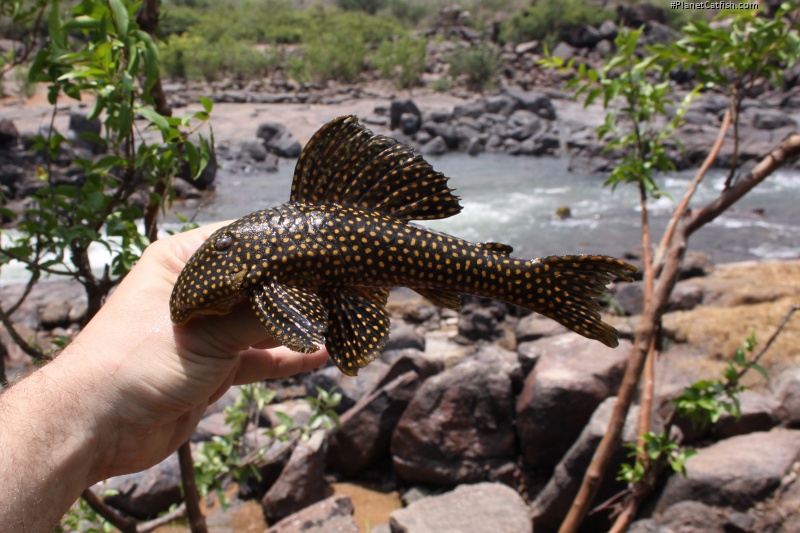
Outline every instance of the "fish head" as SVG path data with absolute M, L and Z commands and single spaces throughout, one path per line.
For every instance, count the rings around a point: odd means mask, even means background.
M 177 279 L 170 300 L 171 320 L 177 324 L 186 323 L 193 315 L 212 314 L 227 314 L 234 306 L 247 297 L 246 282 L 248 267 L 242 244 L 242 234 L 234 223 L 215 231 L 192 256 L 186 264 Z

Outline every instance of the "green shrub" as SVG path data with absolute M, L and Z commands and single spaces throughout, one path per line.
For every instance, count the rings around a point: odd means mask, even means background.
M 352 82 L 357 80 L 364 67 L 364 63 L 367 51 L 363 38 L 358 34 L 350 34 L 344 30 L 340 32 L 327 32 L 320 35 L 307 45 L 305 63 L 309 75 L 318 82 L 324 82 L 330 80 L 336 80 L 346 82 Z
M 447 57 L 446 61 L 450 66 L 450 74 L 454 79 L 466 74 L 468 87 L 474 90 L 482 90 L 490 88 L 497 84 L 497 80 L 504 66 L 504 62 L 501 55 L 501 51 L 495 46 L 487 43 L 480 44 L 458 49 Z
M 276 54 L 269 55 L 246 43 L 227 39 L 214 43 L 208 42 L 197 36 L 189 34 L 171 36 L 161 47 L 162 69 L 169 77 L 190 80 L 216 81 L 225 75 L 241 79 L 251 79 L 264 76 L 279 63 Z
M 394 79 L 399 88 L 409 88 L 419 84 L 421 76 L 424 71 L 426 62 L 426 43 L 424 39 L 415 39 L 409 36 L 404 36 L 399 39 L 383 41 L 377 51 L 374 62 L 383 77 Z
M 499 37 L 502 42 L 521 42 L 533 40 L 541 40 L 552 46 L 565 37 L 569 32 L 587 25 L 599 25 L 605 20 L 612 20 L 616 17 L 613 11 L 600 7 L 588 0 L 559 0 L 539 2 L 514 16 L 502 25 Z

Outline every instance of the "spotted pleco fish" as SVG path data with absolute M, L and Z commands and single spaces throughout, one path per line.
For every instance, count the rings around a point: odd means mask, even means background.
M 271 337 L 295 351 L 310 353 L 324 344 L 338 367 L 346 375 L 354 375 L 379 355 L 389 334 L 390 320 L 385 307 L 390 287 L 406 286 L 438 305 L 457 310 L 462 292 L 497 299 L 536 311 L 560 323 L 579 334 L 615 348 L 618 343 L 616 330 L 600 320 L 598 299 L 615 277 L 626 279 L 635 268 L 615 258 L 599 255 L 565 255 L 529 260 L 510 257 L 512 247 L 498 243 L 473 243 L 415 225 L 408 221 L 441 219 L 457 214 L 462 209 L 446 178 L 404 144 L 366 129 L 352 115 L 329 122 L 313 136 L 297 161 L 289 203 L 252 213 L 213 233 L 188 261 L 175 284 L 170 303 L 172 321 L 180 325 L 196 314 L 224 314 L 246 299 Z

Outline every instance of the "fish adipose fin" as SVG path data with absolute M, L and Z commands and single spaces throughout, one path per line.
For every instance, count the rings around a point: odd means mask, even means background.
M 534 271 L 535 281 L 534 290 L 531 296 L 536 311 L 558 322 L 573 331 L 585 337 L 599 341 L 612 348 L 618 346 L 618 333 L 613 327 L 603 322 L 600 316 L 600 303 L 598 299 L 606 293 L 606 285 L 617 278 L 632 281 L 628 274 L 636 271 L 635 267 L 615 258 L 601 255 L 566 255 L 564 256 L 551 256 L 540 259 L 541 266 L 536 267 Z
M 360 368 L 364 367 L 379 356 L 388 338 L 390 326 L 390 319 L 385 307 L 389 293 L 388 289 L 370 289 L 355 287 L 332 289 L 323 293 L 322 299 L 328 313 L 328 327 L 326 337 L 326 346 L 331 357 L 339 369 L 346 375 L 355 376 Z
M 459 199 L 447 185 L 448 178 L 441 173 L 433 170 L 432 166 L 410 148 L 395 139 L 376 134 L 360 124 L 355 116 L 343 116 L 325 125 L 312 137 L 301 154 L 297 163 L 291 190 L 290 201 L 320 204 L 326 203 L 375 209 L 380 212 L 401 220 L 429 220 L 446 218 L 461 212 Z
M 252 308 L 270 335 L 284 345 L 295 351 L 309 353 L 317 351 L 325 343 L 325 331 L 328 320 L 323 304 L 315 294 L 304 289 L 285 285 L 274 280 L 254 290 L 250 298 Z
M 458 293 L 436 290 L 420 289 L 418 288 L 413 290 L 430 301 L 434 304 L 441 307 L 455 310 L 459 310 L 461 307 L 461 301 Z

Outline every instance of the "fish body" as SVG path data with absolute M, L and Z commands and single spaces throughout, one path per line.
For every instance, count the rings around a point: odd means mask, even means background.
M 379 355 L 389 333 L 389 318 L 384 308 L 390 287 L 408 286 L 440 306 L 457 309 L 463 293 L 498 299 L 536 311 L 561 323 L 577 333 L 610 346 L 617 346 L 617 332 L 600 319 L 597 299 L 615 277 L 627 278 L 634 268 L 617 259 L 600 255 L 564 255 L 530 260 L 511 257 L 512 247 L 498 243 L 474 243 L 415 225 L 410 220 L 438 219 L 456 214 L 462 208 L 442 175 L 400 142 L 368 131 L 353 117 L 342 117 L 323 127 L 309 143 L 297 163 L 290 201 L 275 208 L 254 212 L 215 232 L 192 256 L 176 282 L 170 303 L 173 322 L 184 323 L 196 314 L 224 314 L 246 300 L 272 337 L 296 351 L 311 352 L 324 344 L 341 371 L 351 376 Z

